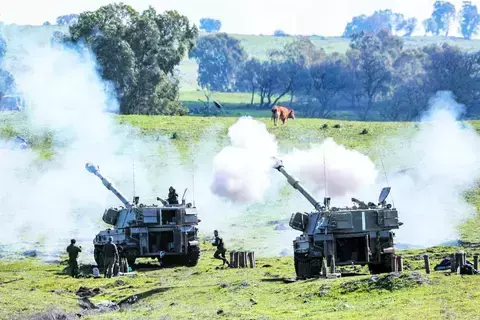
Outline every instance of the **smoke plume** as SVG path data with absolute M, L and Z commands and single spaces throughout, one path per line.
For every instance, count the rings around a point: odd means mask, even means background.
M 271 169 L 273 162 L 272 157 L 277 154 L 277 143 L 274 136 L 267 131 L 265 124 L 254 120 L 250 117 L 242 117 L 233 125 L 228 129 L 228 135 L 232 144 L 226 147 L 214 158 L 213 163 L 215 170 L 211 186 L 211 190 L 216 194 L 234 201 L 245 202 L 253 202 L 262 200 L 270 184 L 269 178 Z
M 48 162 L 39 159 L 38 153 L 27 150 L 15 150 L 5 145 L 1 148 L 0 169 L 2 180 L 0 187 L 0 221 L 5 230 L 0 236 L 0 243 L 11 243 L 18 239 L 29 242 L 41 242 L 37 245 L 53 250 L 68 244 L 70 238 L 77 238 L 77 242 L 90 249 L 92 239 L 102 224 L 100 219 L 104 209 L 119 202 L 96 178 L 85 170 L 85 163 L 90 161 L 99 166 L 107 176 L 114 176 L 116 184 L 125 189 L 127 199 L 131 199 L 132 185 L 131 175 L 126 176 L 124 172 L 132 172 L 132 166 L 137 152 L 142 154 L 142 159 L 149 159 L 148 155 L 154 153 L 155 148 L 149 152 L 146 141 L 135 139 L 135 131 L 128 127 L 118 125 L 104 110 L 119 107 L 98 74 L 94 57 L 88 53 L 81 55 L 72 50 L 48 47 L 39 47 L 27 44 L 29 54 L 23 59 L 24 69 L 13 71 L 19 89 L 30 103 L 26 111 L 25 125 L 31 136 L 51 136 L 54 155 Z M 138 158 L 135 173 L 138 193 L 152 190 L 142 163 Z
M 312 147 L 306 150 L 296 150 L 287 154 L 283 157 L 283 161 L 288 170 L 300 180 L 313 187 L 312 192 L 318 193 L 325 190 L 328 196 L 335 197 L 340 197 L 353 192 L 357 192 L 360 188 L 374 184 L 377 177 L 377 171 L 375 165 L 369 157 L 355 150 L 350 150 L 341 145 L 339 145 L 331 138 L 327 138 L 321 145 Z
M 418 130 L 410 139 L 396 137 L 390 140 L 388 153 L 385 158 L 391 169 L 408 168 L 402 173 L 398 173 L 392 176 L 392 197 L 399 212 L 400 219 L 404 224 L 397 233 L 399 242 L 426 245 L 438 244 L 458 237 L 457 228 L 459 224 L 475 214 L 475 208 L 466 202 L 464 193 L 475 187 L 480 177 L 480 137 L 472 126 L 467 123 L 456 121 L 464 114 L 465 106 L 458 104 L 450 92 L 440 92 L 431 99 L 429 109 L 422 117 Z
M 278 149 L 278 144 L 274 136 L 267 131 L 265 124 L 247 117 L 243 117 L 230 127 L 228 134 L 232 144 L 224 148 L 215 158 L 213 163 L 215 171 L 212 186 L 212 191 L 219 196 L 229 199 L 235 202 L 250 203 L 262 201 L 271 185 L 273 161 L 272 157 L 280 157 L 289 172 L 301 180 L 305 184 L 313 187 L 313 192 L 319 192 L 327 187 L 329 196 L 342 196 L 350 192 L 355 192 L 360 188 L 374 183 L 377 175 L 375 165 L 368 157 L 355 150 L 349 150 L 334 142 L 332 138 L 326 139 L 321 145 L 314 145 L 306 150 L 295 150 L 281 153 Z

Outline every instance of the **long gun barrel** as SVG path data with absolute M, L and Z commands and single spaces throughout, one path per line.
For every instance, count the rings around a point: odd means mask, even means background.
M 105 177 L 100 173 L 99 169 L 92 164 L 88 162 L 85 166 L 86 170 L 95 175 L 100 179 L 105 187 L 109 190 L 124 204 L 126 208 L 132 208 L 133 206 L 125 197 L 123 194 L 116 189 L 112 182 L 111 182 Z
M 280 172 L 286 177 L 288 182 L 291 186 L 299 191 L 314 207 L 317 211 L 323 211 L 322 207 L 321 203 L 320 203 L 302 186 L 298 180 L 287 172 L 285 170 L 282 161 L 275 158 L 274 158 L 276 162 L 273 168 L 276 169 Z

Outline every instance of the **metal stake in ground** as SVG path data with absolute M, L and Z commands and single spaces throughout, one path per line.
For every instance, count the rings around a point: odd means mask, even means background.
M 426 273 L 429 274 L 430 274 L 430 263 L 428 254 L 426 254 L 422 257 L 424 257 L 425 267 Z

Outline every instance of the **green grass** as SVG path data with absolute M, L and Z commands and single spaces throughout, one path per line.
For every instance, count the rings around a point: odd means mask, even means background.
M 478 276 L 445 276 L 443 271 L 426 275 L 423 270 L 423 251 L 411 250 L 400 252 L 404 256 L 405 273 L 403 278 L 385 279 L 386 275 L 381 275 L 379 282 L 373 283 L 364 268 L 356 270 L 364 275 L 327 280 L 321 279 L 285 283 L 281 280 L 295 277 L 291 258 L 257 258 L 257 267 L 253 269 L 229 269 L 217 268 L 222 262 L 212 259 L 213 251 L 210 246 L 203 248 L 199 264 L 192 268 L 182 267 L 159 269 L 153 261 L 150 268 L 136 270 L 137 277 L 120 277 L 109 279 L 99 279 L 87 278 L 73 279 L 64 273 L 65 261 L 61 264 L 45 264 L 33 259 L 18 261 L 0 261 L 0 319 L 18 315 L 26 316 L 58 308 L 70 313 L 81 312 L 75 292 L 82 286 L 90 289 L 99 288 L 101 293 L 89 299 L 95 305 L 109 300 L 117 303 L 132 295 L 153 291 L 150 295 L 118 311 L 81 317 L 84 319 L 192 319 L 231 318 L 240 319 L 407 319 L 418 318 L 433 319 L 472 319 L 480 316 L 477 306 L 480 296 L 477 289 Z M 438 248 L 429 249 L 432 268 L 447 254 L 455 252 L 458 248 Z M 466 250 L 469 261 L 478 249 Z M 224 312 L 217 316 L 219 310 Z
M 81 286 L 101 288 L 101 294 L 91 299 L 95 304 L 103 300 L 118 301 L 130 295 L 161 287 L 167 291 L 155 294 L 121 311 L 92 316 L 96 319 L 190 319 L 219 318 L 264 319 L 368 319 L 471 319 L 480 317 L 478 309 L 479 295 L 476 289 L 479 278 L 453 276 L 447 277 L 440 273 L 430 274 L 428 284 L 419 286 L 401 279 L 393 282 L 397 289 L 392 291 L 376 289 L 363 280 L 370 276 L 329 280 L 319 280 L 287 284 L 282 282 L 270 282 L 262 280 L 294 276 L 292 258 L 258 258 L 258 268 L 251 270 L 217 270 L 218 261 L 213 261 L 210 257 L 213 253 L 210 247 L 203 251 L 199 265 L 194 268 L 179 268 L 139 272 L 136 278 L 108 279 L 72 279 L 61 273 L 65 265 L 47 265 L 32 259 L 17 261 L 0 261 L 0 319 L 10 316 L 31 314 L 57 307 L 68 312 L 80 311 L 75 291 Z M 184 157 L 190 158 L 192 143 L 200 141 L 209 128 L 218 128 L 217 141 L 222 144 L 229 126 L 234 123 L 239 115 L 250 115 L 265 123 L 269 131 L 275 135 L 283 148 L 302 147 L 322 141 L 325 136 L 334 138 L 336 142 L 365 153 L 373 158 L 377 156 L 377 146 L 383 139 L 400 131 L 406 136 L 416 131 L 412 123 L 342 121 L 298 118 L 289 121 L 286 127 L 274 127 L 269 118 L 269 110 L 249 110 L 250 94 L 213 93 L 212 98 L 220 101 L 228 109 L 224 117 L 208 117 L 119 116 L 117 121 L 139 127 L 143 134 L 168 136 Z M 66 29 L 61 27 L 4 26 L 3 31 L 11 47 L 6 62 L 9 67 L 19 67 L 26 48 L 23 41 L 31 40 L 44 45 L 55 30 Z M 19 134 L 30 140 L 42 159 L 55 156 L 49 133 L 42 136 L 35 135 L 20 114 L 1 113 L 0 118 L 0 137 L 12 137 Z M 271 228 L 260 224 L 251 229 L 248 219 L 254 217 L 259 220 L 282 219 L 290 214 L 282 211 L 281 204 L 275 204 L 277 211 L 265 212 L 262 206 L 255 207 L 247 215 L 229 222 L 249 230 L 228 244 L 233 248 L 249 247 L 248 238 L 260 243 L 267 240 Z M 199 106 L 204 98 L 202 91 L 196 91 L 196 64 L 186 58 L 179 67 L 182 77 L 181 100 L 190 106 Z M 250 55 L 264 59 L 269 49 L 280 47 L 293 39 L 268 36 L 233 35 L 241 40 Z M 480 41 L 429 37 L 416 37 L 404 40 L 407 48 L 438 42 L 454 43 L 468 50 L 479 50 Z M 480 218 L 476 216 L 459 228 L 461 241 L 479 243 Z M 314 38 L 313 43 L 329 52 L 344 51 L 348 48 L 348 41 L 340 38 Z M 421 270 L 423 251 L 408 250 L 404 252 L 406 271 Z M 434 266 L 445 255 L 459 248 L 428 248 Z M 480 212 L 480 189 L 474 189 L 465 196 Z M 471 121 L 474 127 L 480 131 L 480 121 Z M 468 255 L 479 252 L 474 248 L 467 248 Z M 368 129 L 368 135 L 359 134 L 364 129 Z M 324 122 L 329 126 L 326 130 L 321 129 Z M 223 315 L 216 315 L 219 309 L 223 310 Z M 340 128 L 332 128 L 336 124 L 340 124 Z M 288 187 L 285 192 L 293 192 Z
M 369 156 L 374 160 L 378 158 L 378 145 L 382 145 L 383 140 L 391 136 L 403 135 L 407 136 L 412 134 L 417 130 L 412 122 L 373 122 L 343 121 L 299 118 L 289 121 L 285 127 L 274 127 L 270 119 L 266 117 L 258 118 L 256 112 L 245 112 L 255 116 L 256 120 L 265 123 L 268 131 L 275 135 L 281 148 L 286 149 L 307 147 L 312 143 L 321 143 L 324 137 L 332 137 L 336 142 L 349 148 L 358 150 Z M 172 116 L 117 116 L 119 123 L 129 124 L 139 128 L 142 134 L 169 137 L 171 142 L 176 145 L 185 163 L 190 163 L 194 145 L 201 142 L 207 132 L 213 128 L 218 145 L 224 145 L 228 128 L 239 118 L 235 117 L 202 117 L 188 116 L 182 117 Z M 23 135 L 32 140 L 34 147 L 45 157 L 51 156 L 54 152 L 51 146 L 51 140 L 48 135 L 41 137 L 34 136 L 20 114 L 5 114 L 0 116 L 0 135 L 12 136 L 18 134 Z M 480 226 L 480 218 L 476 215 L 460 227 L 461 240 L 468 242 L 480 242 L 480 238 L 477 231 Z M 289 217 L 289 212 L 279 213 L 271 207 L 253 206 L 247 216 L 257 215 L 262 211 L 261 223 L 272 220 L 285 219 Z M 271 233 L 259 233 L 257 228 L 262 228 L 265 232 L 269 227 L 261 225 L 253 229 L 248 227 L 248 222 L 239 220 L 229 222 L 244 227 L 246 233 L 244 238 L 256 237 L 257 241 L 265 240 Z M 480 189 L 475 189 L 466 195 L 469 202 L 476 206 L 477 212 L 480 212 Z M 480 130 L 480 121 L 469 122 L 478 130 Z M 363 129 L 368 129 L 368 134 L 364 135 L 360 134 Z M 322 129 L 323 124 L 328 124 L 328 129 Z M 334 128 L 334 124 L 339 124 L 341 128 Z M 210 138 L 212 133 L 208 133 Z

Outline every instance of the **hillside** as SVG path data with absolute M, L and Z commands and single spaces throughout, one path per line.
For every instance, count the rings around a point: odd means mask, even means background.
M 406 139 L 417 133 L 418 129 L 414 123 L 402 122 L 366 122 L 313 119 L 300 119 L 291 120 L 286 127 L 274 127 L 269 118 L 255 118 L 266 124 L 268 131 L 275 135 L 281 148 L 286 151 L 295 148 L 305 148 L 312 144 L 319 144 L 327 137 L 332 137 L 334 141 L 350 149 L 358 150 L 373 159 L 378 165 L 380 148 L 377 146 L 386 144 L 390 148 L 394 146 L 387 139 L 394 137 Z M 175 146 L 181 161 L 179 165 L 188 168 L 204 145 L 217 144 L 213 149 L 208 148 L 202 159 L 206 162 L 198 165 L 210 168 L 212 159 L 220 148 L 228 144 L 226 137 L 228 128 L 239 118 L 233 117 L 207 117 L 121 116 L 117 118 L 120 123 L 138 128 L 142 134 L 151 137 L 166 137 Z M 289 199 L 288 204 L 280 204 L 275 201 L 256 204 L 245 207 L 243 212 L 234 213 L 231 217 L 217 217 L 217 224 L 226 223 L 226 228 L 238 230 L 234 234 L 230 234 L 226 237 L 238 247 L 255 249 L 261 254 L 276 255 L 285 250 L 290 251 L 291 234 L 275 231 L 271 222 L 288 220 L 292 210 L 310 210 L 309 203 L 286 184 L 281 191 Z M 34 143 L 34 149 L 49 157 L 55 152 L 51 145 L 51 140 L 32 134 L 18 115 L 11 116 L 3 115 L 0 119 L 0 136 L 22 135 Z M 480 217 L 476 215 L 459 226 L 459 239 L 465 242 L 480 242 L 480 235 L 476 231 L 480 224 Z M 470 203 L 480 212 L 480 190 L 476 189 L 465 195 Z M 261 242 L 267 242 L 270 237 L 282 241 L 273 252 Z M 480 132 L 480 121 L 470 121 L 474 128 Z M 403 169 L 399 167 L 387 167 L 387 171 Z M 325 124 L 329 127 L 325 131 L 321 128 Z M 255 227 L 252 228 L 251 219 L 255 220 Z M 365 128 L 368 134 L 360 134 Z M 169 158 L 174 159 L 178 155 L 170 155 Z M 411 216 L 411 212 L 405 212 L 406 215 Z M 159 153 L 162 148 L 159 141 Z M 279 211 L 279 205 L 285 208 Z M 241 238 L 236 234 L 242 234 Z
M 9 68 L 16 67 L 25 51 L 24 43 L 43 45 L 49 42 L 52 35 L 55 31 L 67 32 L 67 27 L 54 25 L 50 26 L 31 26 L 3 25 L 2 31 L 8 43 L 9 49 L 7 53 L 7 65 Z M 276 37 L 269 35 L 248 35 L 230 34 L 235 38 L 240 40 L 246 51 L 250 56 L 265 59 L 269 50 L 282 47 L 287 43 L 293 41 L 294 37 Z M 178 68 L 181 78 L 181 100 L 186 102 L 197 103 L 199 99 L 203 99 L 204 95 L 200 92 L 196 92 L 197 86 L 197 63 L 186 56 Z M 418 47 L 431 44 L 442 43 L 454 44 L 465 50 L 480 50 L 480 40 L 467 40 L 459 38 L 448 38 L 440 36 L 438 37 L 414 37 L 404 38 L 405 43 L 405 47 Z M 345 52 L 348 48 L 349 44 L 349 40 L 341 37 L 320 37 L 314 36 L 309 38 L 317 47 L 322 48 L 328 53 L 335 52 Z M 225 96 L 221 94 L 214 97 L 226 102 L 234 102 L 237 104 L 246 104 L 250 102 L 250 94 L 237 94 Z
M 422 269 L 424 253 L 429 252 L 433 268 L 446 255 L 462 249 L 467 251 L 467 259 L 472 260 L 472 254 L 480 252 L 477 246 L 460 247 L 442 247 L 399 251 L 405 260 L 405 271 L 400 278 L 382 274 L 379 278 L 368 275 L 365 267 L 345 270 L 357 275 L 328 280 L 320 279 L 291 282 L 295 274 L 291 256 L 281 257 L 290 248 L 294 235 L 288 230 L 279 232 L 273 228 L 280 221 L 286 221 L 293 210 L 310 210 L 305 200 L 298 196 L 295 203 L 275 202 L 250 206 L 238 216 L 211 207 L 217 218 L 213 224 L 200 224 L 202 251 L 199 264 L 192 268 L 181 267 L 161 269 L 151 260 L 139 259 L 141 264 L 135 271 L 135 276 L 106 279 L 81 278 L 73 279 L 66 274 L 65 256 L 50 263 L 41 262 L 43 246 L 35 246 L 39 258 L 26 258 L 20 253 L 0 260 L 0 319 L 44 319 L 48 317 L 81 314 L 83 319 L 195 319 L 227 318 L 242 319 L 339 319 L 410 319 L 418 316 L 428 319 L 470 319 L 479 317 L 477 285 L 477 276 L 458 276 L 436 271 L 427 276 Z M 328 124 L 325 134 L 348 147 L 362 151 L 374 158 L 378 158 L 376 145 L 388 136 L 399 135 L 405 137 L 417 131 L 413 123 L 374 123 L 312 119 L 296 119 L 283 128 L 273 127 L 268 118 L 256 118 L 267 124 L 268 130 L 276 136 L 282 148 L 303 147 L 323 140 L 322 124 Z M 169 138 L 181 155 L 181 163 L 191 163 L 198 143 L 203 143 L 205 134 L 220 146 L 224 145 L 227 128 L 238 118 L 169 117 L 123 116 L 118 118 L 118 122 L 135 126 L 145 135 Z M 257 257 L 257 269 L 222 269 L 220 261 L 212 259 L 213 251 L 207 237 L 213 228 L 230 231 L 224 235 L 229 250 L 241 249 L 254 250 Z M 56 149 L 46 137 L 34 136 L 19 115 L 4 115 L 0 119 L 0 136 L 25 135 L 44 156 L 51 157 Z M 460 236 L 463 241 L 479 242 L 478 229 L 480 220 L 475 216 L 460 227 Z M 479 209 L 480 192 L 469 194 L 469 201 Z M 291 187 L 287 186 L 282 192 L 283 196 L 295 194 Z M 82 267 L 84 275 L 91 276 L 91 267 L 87 264 Z M 480 131 L 480 121 L 472 121 L 472 125 Z M 402 220 L 411 213 L 401 211 L 399 215 Z M 201 211 L 199 216 L 202 220 L 209 212 Z M 81 291 L 94 296 L 80 297 Z M 92 254 L 87 246 L 83 256 Z M 9 248 L 0 246 L 0 255 Z M 359 134 L 364 129 L 368 129 L 368 134 Z M 211 128 L 218 130 L 212 135 Z

